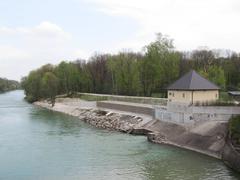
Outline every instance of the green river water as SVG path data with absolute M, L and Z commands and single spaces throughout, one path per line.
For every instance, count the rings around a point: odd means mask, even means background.
M 69 116 L 39 108 L 27 103 L 23 100 L 24 96 L 23 91 L 15 91 L 7 93 L 0 94 L 0 179 L 3 180 L 64 180 L 80 179 L 85 180 L 158 180 L 211 180 L 220 179 L 224 180 L 233 179 L 240 179 L 239 175 L 228 168 L 220 161 L 200 154 L 172 147 L 154 144 L 147 141 L 146 137 L 142 136 L 136 136 L 115 132 L 111 132 L 104 130 L 95 128 L 75 118 Z

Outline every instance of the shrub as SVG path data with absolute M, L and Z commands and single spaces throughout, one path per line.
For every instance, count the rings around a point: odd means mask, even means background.
M 229 124 L 229 134 L 233 141 L 234 143 L 235 141 L 235 143 L 240 145 L 240 115 L 236 116 L 235 116 L 230 119 Z

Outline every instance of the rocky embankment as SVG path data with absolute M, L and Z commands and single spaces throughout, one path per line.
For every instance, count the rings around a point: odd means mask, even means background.
M 123 114 L 119 114 L 111 112 L 100 110 L 81 110 L 78 117 L 79 117 L 79 119 L 92 125 L 99 128 L 102 128 L 110 130 L 114 130 L 131 133 L 135 126 L 136 127 L 141 121 L 142 123 L 142 118 L 140 117 L 127 115 Z
M 138 128 L 140 127 L 142 122 L 143 122 L 143 118 L 139 116 L 130 115 L 126 114 L 122 114 L 109 111 L 101 110 L 96 108 L 92 105 L 86 104 L 86 102 L 79 101 L 71 102 L 66 99 L 62 99 L 57 101 L 54 107 L 50 107 L 52 106 L 46 101 L 36 102 L 34 104 L 48 109 L 51 110 L 64 113 L 73 116 L 77 117 L 81 120 L 90 124 L 98 128 L 101 128 L 111 130 L 115 130 L 123 132 L 132 133 L 133 129 Z

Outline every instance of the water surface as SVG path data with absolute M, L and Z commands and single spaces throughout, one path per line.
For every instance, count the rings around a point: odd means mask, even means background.
M 110 132 L 105 130 L 97 129 L 75 118 L 64 115 L 33 106 L 27 103 L 23 99 L 24 95 L 22 91 L 15 91 L 8 93 L 0 94 L 0 179 L 7 180 L 43 180 L 70 180 L 74 179 L 101 180 L 184 180 L 217 180 L 239 179 L 240 176 L 225 166 L 222 162 L 209 157 L 192 152 L 171 147 L 153 144 L 147 141 L 145 136 L 134 136 L 116 132 Z

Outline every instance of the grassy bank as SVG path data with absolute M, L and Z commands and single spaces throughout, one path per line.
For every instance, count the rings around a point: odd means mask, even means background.
M 231 138 L 234 145 L 239 147 L 240 149 L 240 115 L 238 116 L 232 117 L 229 122 L 229 134 Z

